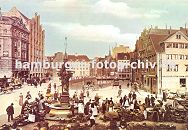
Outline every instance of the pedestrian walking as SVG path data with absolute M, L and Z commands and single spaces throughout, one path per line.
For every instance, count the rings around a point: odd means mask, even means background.
M 30 91 L 28 91 L 26 97 L 28 100 L 32 98 L 31 97 Z
M 112 96 L 109 102 L 109 112 L 112 112 L 113 111 L 114 103 L 112 99 Z
M 8 122 L 10 122 L 10 120 L 13 120 L 14 109 L 13 105 L 15 104 L 11 103 L 11 105 L 7 107 L 6 111 L 8 116 Z
M 151 95 L 151 104 L 153 108 L 155 105 L 155 97 L 154 99 L 153 95 Z
M 150 107 L 150 99 L 149 94 L 145 99 L 145 103 L 146 107 Z
M 122 96 L 119 101 L 119 102 L 122 106 L 124 101 L 123 99 Z
M 118 97 L 121 97 L 122 92 L 121 85 L 120 86 L 118 92 Z
M 84 113 L 84 105 L 83 101 L 80 100 L 78 104 L 78 113 L 83 115 Z
M 129 100 L 126 95 L 125 95 L 123 99 L 123 106 L 126 108 L 128 108 L 130 103 L 129 104 Z
M 106 107 L 105 100 L 103 100 L 102 105 L 102 112 L 104 115 L 106 111 Z
M 58 93 L 59 92 L 55 91 L 54 96 L 54 100 L 58 101 L 57 100 L 58 98 Z
M 131 91 L 128 95 L 129 101 L 132 101 L 132 94 Z
M 127 84 L 127 88 L 129 88 L 129 81 Z
M 57 87 L 55 82 L 53 86 L 54 87 L 54 91 L 55 91 Z
M 22 106 L 23 104 L 23 95 L 24 94 L 20 93 L 19 98 L 19 105 Z
M 163 91 L 163 98 L 162 99 L 165 103 L 167 101 L 166 98 L 166 93 L 167 92 Z
M 90 127 L 93 127 L 95 124 L 95 118 L 93 114 L 92 110 L 90 110 Z
M 86 94 L 88 98 L 89 96 L 89 91 L 87 89 Z
M 41 88 L 43 81 L 43 80 L 42 78 L 39 83 Z

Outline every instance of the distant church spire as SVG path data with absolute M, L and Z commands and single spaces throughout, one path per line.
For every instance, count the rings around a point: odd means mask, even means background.
M 111 49 L 109 44 L 109 56 L 111 56 Z
M 67 60 L 68 59 L 67 50 L 67 37 L 65 37 L 65 53 L 64 60 Z
M 2 16 L 1 7 L 0 8 L 0 20 L 2 20 Z

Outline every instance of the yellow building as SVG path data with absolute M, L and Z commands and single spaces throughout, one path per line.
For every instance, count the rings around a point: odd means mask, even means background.
M 118 53 L 126 53 L 131 52 L 130 48 L 128 46 L 121 45 L 114 47 L 112 50 L 112 57 L 115 58 L 116 58 Z

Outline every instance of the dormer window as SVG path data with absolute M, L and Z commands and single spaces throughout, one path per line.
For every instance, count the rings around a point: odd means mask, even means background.
M 181 35 L 177 34 L 179 35 L 176 35 L 176 39 L 181 39 Z

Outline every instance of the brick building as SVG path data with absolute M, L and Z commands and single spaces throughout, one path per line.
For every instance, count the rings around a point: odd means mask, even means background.
M 12 76 L 21 77 L 28 75 L 29 71 L 25 69 L 20 69 L 16 68 L 16 60 L 23 62 L 24 62 L 28 61 L 29 57 L 28 51 L 29 47 L 29 31 L 26 27 L 21 18 L 13 17 L 9 17 L 0 15 L 0 75 L 1 73 L 0 77 L 2 77 L 5 75 L 8 77 Z M 1 11 L 0 13 L 1 15 Z
M 36 12 L 35 15 L 32 19 L 31 17 L 31 19 L 27 17 L 23 14 L 15 7 L 14 7 L 9 11 L 4 13 L 3 15 L 9 17 L 16 17 L 22 19 L 23 22 L 29 31 L 29 46 L 28 50 L 29 56 L 29 62 L 43 62 L 44 60 L 44 48 L 45 32 L 40 22 L 40 14 L 39 16 Z M 44 74 L 44 70 L 41 68 L 32 68 L 34 69 L 30 70 L 30 76 L 37 76 L 42 77 Z

